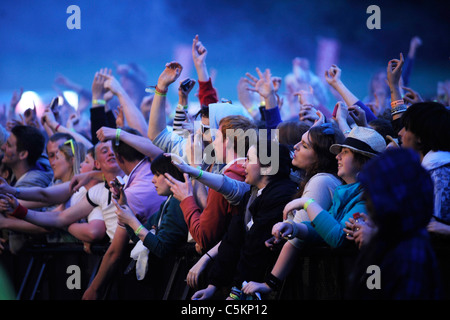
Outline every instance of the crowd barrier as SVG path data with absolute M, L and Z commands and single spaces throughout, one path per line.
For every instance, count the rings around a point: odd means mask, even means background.
M 82 243 L 60 243 L 58 244 L 41 244 L 31 245 L 18 254 L 13 254 L 7 249 L 0 256 L 0 265 L 15 291 L 17 300 L 80 300 L 96 274 L 108 245 L 92 245 L 90 254 L 84 252 Z M 354 265 L 358 253 L 355 248 L 337 250 L 325 247 L 303 250 L 297 259 L 293 270 L 284 282 L 281 290 L 269 298 L 271 299 L 286 300 L 337 300 L 344 299 L 349 275 Z M 118 274 L 110 284 L 101 299 L 112 300 L 141 300 L 145 299 L 162 300 L 188 300 L 195 291 L 187 285 L 185 279 L 189 270 L 200 258 L 193 245 L 188 244 L 178 250 L 176 254 L 158 263 L 149 258 L 149 270 L 145 279 L 138 282 L 134 268 L 130 268 L 131 259 L 128 255 L 133 246 L 128 247 L 126 254 L 120 263 Z M 450 241 L 436 240 L 435 249 L 439 261 L 445 292 L 445 299 L 450 298 Z M 200 279 L 201 285 L 205 285 L 205 279 Z

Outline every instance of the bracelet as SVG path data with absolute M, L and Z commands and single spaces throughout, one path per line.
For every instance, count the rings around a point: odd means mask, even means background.
M 177 107 L 178 109 L 183 110 L 187 110 L 188 109 L 188 105 L 184 105 L 178 104 Z
M 140 231 L 145 227 L 141 224 L 134 232 L 136 236 L 138 236 Z
M 160 90 L 156 85 L 155 90 L 155 94 L 160 96 L 165 97 L 167 94 L 167 90 L 165 91 Z
M 310 204 L 315 201 L 315 200 L 311 198 L 311 199 L 308 200 L 304 205 L 303 209 L 306 211 Z
M 194 177 L 194 179 L 200 179 L 201 178 L 203 174 L 203 170 L 201 168 L 200 171 L 197 177 Z
M 28 212 L 28 208 L 24 207 L 23 205 L 19 204 L 17 208 L 15 209 L 11 215 L 11 216 L 15 217 L 19 219 L 24 219 Z
M 120 138 L 121 128 L 117 128 L 116 130 L 116 134 L 115 145 L 118 146 L 120 141 Z
M 396 114 L 401 113 L 407 110 L 407 108 L 404 104 L 402 105 L 397 106 L 391 110 L 391 115 L 395 115 Z
M 59 127 L 60 127 L 61 124 L 59 122 L 55 129 L 55 132 L 57 132 Z
M 106 101 L 103 99 L 93 99 L 92 102 L 93 105 L 106 105 Z
M 271 273 L 266 277 L 265 281 L 268 286 L 274 291 L 279 291 L 282 285 L 282 281 Z
M 17 198 L 21 197 L 20 196 L 20 189 L 19 188 L 15 188 L 15 195 L 13 195 Z
M 392 101 L 391 103 L 391 107 L 393 107 L 393 108 L 404 104 L 404 100 L 403 99 L 399 99 L 399 100 Z

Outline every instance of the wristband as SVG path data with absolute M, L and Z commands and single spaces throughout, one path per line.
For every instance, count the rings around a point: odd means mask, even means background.
M 118 146 L 120 141 L 120 138 L 121 128 L 117 128 L 116 130 L 116 134 L 115 145 Z
M 19 219 L 24 219 L 28 212 L 28 208 L 24 207 L 23 205 L 19 204 L 17 208 L 15 209 L 11 215 L 11 216 L 15 217 Z
M 196 168 L 200 170 L 200 171 L 197 177 L 194 177 L 194 179 L 200 179 L 202 177 L 203 173 L 203 171 L 200 166 Z
M 404 100 L 403 99 L 399 99 L 399 100 L 392 101 L 391 103 L 391 107 L 393 108 L 404 104 Z
M 59 127 L 60 127 L 61 124 L 59 122 L 55 129 L 55 132 L 57 132 Z
M 92 102 L 93 105 L 106 105 L 106 101 L 103 99 L 93 99 Z
M 311 198 L 311 199 L 308 200 L 304 205 L 303 209 L 306 211 L 308 207 L 311 203 L 315 201 L 315 200 Z
M 145 227 L 141 224 L 134 232 L 136 236 L 138 236 L 140 231 Z
M 402 105 L 397 106 L 391 110 L 391 115 L 395 115 L 396 114 L 401 113 L 407 110 L 407 108 L 404 104 Z
M 281 280 L 273 275 L 271 272 L 266 278 L 265 281 L 268 286 L 274 291 L 279 291 L 282 285 L 282 280 Z
M 155 94 L 161 96 L 165 97 L 167 93 L 168 90 L 164 91 L 160 90 L 157 85 L 155 88 Z

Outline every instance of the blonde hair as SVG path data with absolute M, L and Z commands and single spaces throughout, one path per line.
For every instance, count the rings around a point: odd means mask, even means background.
M 80 164 L 84 161 L 86 153 L 86 149 L 83 143 L 77 143 L 74 139 L 70 139 L 65 142 L 59 146 L 59 150 L 64 154 L 66 160 L 70 163 L 72 163 L 73 171 L 72 176 L 80 173 Z M 71 150 L 73 145 L 73 151 Z

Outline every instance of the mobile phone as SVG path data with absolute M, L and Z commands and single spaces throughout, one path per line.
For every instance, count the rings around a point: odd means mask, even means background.
M 332 118 L 336 118 L 337 112 L 339 106 L 340 105 L 336 104 L 332 113 Z
M 113 194 L 114 198 L 119 199 L 120 197 L 120 193 L 125 185 L 125 183 L 122 177 L 118 176 L 116 176 L 116 177 L 112 182 L 111 184 L 114 189 L 114 190 Z
M 190 84 L 192 80 L 188 78 L 182 82 L 180 86 L 181 87 L 183 91 L 187 91 L 190 87 Z
M 59 104 L 59 98 L 58 96 L 53 98 L 50 104 L 50 108 L 53 113 L 57 112 L 57 108 Z

